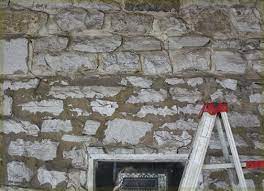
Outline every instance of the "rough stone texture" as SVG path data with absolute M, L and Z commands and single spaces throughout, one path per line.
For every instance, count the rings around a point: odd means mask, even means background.
M 168 54 L 164 51 L 160 52 L 151 52 L 142 54 L 143 63 L 142 68 L 144 74 L 149 75 L 156 75 L 165 74 L 169 74 L 172 72 L 172 68 L 170 64 L 170 60 Z
M 86 135 L 95 135 L 97 131 L 100 126 L 100 122 L 91 120 L 87 120 L 85 123 L 85 125 L 82 133 Z
M 85 159 L 87 159 L 87 154 L 84 149 L 80 149 L 74 148 L 72 150 L 68 151 L 63 151 L 63 158 L 67 159 L 71 159 L 72 161 L 71 160 L 73 167 L 78 168 L 85 168 L 83 169 L 87 168 L 88 163 L 86 162 L 89 162 Z
M 50 184 L 52 188 L 56 188 L 56 186 L 60 183 L 64 181 L 66 181 L 66 174 L 65 172 L 55 171 L 49 171 L 43 168 L 39 168 L 37 173 L 37 177 L 40 184 L 41 185 L 46 184 Z
M 1 10 L 0 26 L 1 26 L 0 34 L 9 35 L 22 35 L 27 34 L 32 35 L 38 32 L 39 29 L 44 25 L 47 20 L 47 14 L 28 10 L 19 10 L 3 9 L 5 10 Z
M 66 49 L 68 42 L 68 38 L 55 36 L 48 36 L 50 37 L 45 37 L 38 39 L 34 40 L 33 43 L 33 49 L 35 53 L 43 52 L 44 51 L 48 51 L 52 52 L 57 51 L 63 51 L 61 50 Z
M 249 128 L 254 127 L 258 127 L 260 126 L 260 122 L 257 116 L 252 114 L 246 114 L 248 113 L 242 114 L 236 112 L 232 112 L 230 113 L 229 114 L 229 120 L 231 125 L 232 123 L 232 127 L 244 127 Z
M 206 37 L 200 36 L 184 36 L 182 37 L 170 37 L 169 40 L 169 49 L 178 49 L 186 47 L 202 47 L 209 43 L 210 39 Z
M 182 79 L 176 78 L 169 78 L 165 80 L 166 83 L 170 85 L 184 84 L 186 82 Z
M 229 79 L 224 79 L 226 80 L 223 80 L 219 81 L 221 80 L 216 80 L 216 82 L 220 84 L 222 87 L 227 89 L 234 90 L 234 92 L 237 88 L 237 80 Z
M 199 85 L 203 84 L 204 81 L 203 78 L 198 77 L 196 78 L 192 78 L 187 80 L 187 84 L 192 87 L 195 87 Z
M 140 34 L 149 33 L 151 30 L 152 29 L 153 17 L 149 15 L 136 14 L 130 13 L 126 13 L 118 12 L 120 13 L 111 14 L 109 15 L 111 23 L 111 29 L 115 32 L 125 33 Z
M 97 101 L 93 101 L 92 100 L 91 105 L 93 112 L 97 112 L 101 114 L 101 115 L 112 116 L 117 108 L 118 108 L 118 104 L 115 102 L 108 101 L 102 100 L 95 100 Z
M 101 65 L 99 66 L 99 70 L 105 73 L 109 73 L 112 74 L 120 72 L 136 72 L 140 70 L 139 60 L 139 56 L 137 54 L 130 52 L 119 52 L 115 53 L 103 54 L 101 60 Z
M 3 90 L 7 90 L 7 89 L 11 90 L 28 89 L 35 88 L 37 87 L 39 83 L 39 79 L 31 79 L 27 81 L 10 81 L 8 80 L 4 81 L 3 86 Z
M 104 35 L 100 36 L 87 36 L 74 38 L 72 44 L 72 49 L 77 51 L 86 52 L 96 53 L 97 52 L 111 52 L 118 48 L 121 44 L 121 37 L 117 35 Z
M 210 53 L 208 49 L 185 49 L 187 50 L 171 51 L 170 52 L 170 56 L 172 60 L 173 72 L 176 73 L 184 71 L 189 71 L 187 70 L 194 71 L 192 70 L 201 71 L 206 71 L 210 69 Z
M 166 91 L 162 89 L 159 91 L 158 91 L 151 89 L 142 89 L 138 92 L 136 93 L 139 95 L 135 96 L 131 96 L 127 101 L 127 103 L 137 103 L 154 102 L 160 102 L 164 101 L 167 97 L 167 93 Z
M 11 155 L 18 156 L 33 157 L 40 160 L 47 161 L 56 158 L 58 144 L 60 143 L 49 141 L 51 140 L 44 139 L 40 142 L 34 141 L 35 142 L 25 141 L 21 139 L 17 139 L 16 141 L 11 141 L 11 142 L 8 148 L 8 154 Z
M 24 181 L 29 182 L 33 175 L 32 169 L 31 171 L 23 162 L 14 161 L 7 163 L 7 174 L 8 182 L 11 184 L 18 184 L 24 182 Z
M 256 93 L 258 94 L 253 94 L 249 96 L 250 103 L 264 103 L 264 96 L 262 92 L 262 94 Z
M 182 102 L 194 103 L 200 100 L 201 100 L 202 96 L 200 92 L 198 91 L 190 91 L 187 89 L 183 88 L 179 88 L 175 87 L 176 88 L 171 88 L 170 90 L 170 94 L 171 94 L 173 99 Z
M 137 114 L 138 117 L 142 118 L 149 114 L 155 115 L 166 116 L 170 115 L 174 115 L 178 113 L 177 111 L 177 107 L 175 106 L 171 107 L 173 108 L 169 108 L 166 106 L 163 108 L 156 108 L 152 106 L 143 106 Z
M 2 127 L 0 130 L 0 132 L 4 132 L 5 134 L 16 133 L 14 134 L 25 133 L 26 135 L 37 136 L 38 136 L 39 131 L 40 131 L 38 126 L 30 123 L 31 122 L 25 121 L 17 121 L 9 119 L 7 120 L 1 121 Z
M 12 114 L 12 109 L 13 99 L 11 97 L 4 95 L 3 100 L 1 100 L 1 102 L 0 107 L 3 108 L 3 111 L 1 111 L 1 114 L 5 116 L 11 116 Z
M 215 51 L 212 56 L 212 60 L 213 64 L 215 64 L 216 71 L 218 71 L 226 73 L 242 74 L 245 73 L 246 67 L 246 63 L 243 59 L 240 54 L 226 51 Z
M 22 110 L 24 110 L 28 111 L 32 113 L 36 113 L 38 112 L 43 113 L 45 112 L 50 113 L 54 115 L 59 115 L 63 110 L 63 101 L 59 100 L 44 100 L 40 101 L 36 101 L 25 103 L 20 105 L 18 105 L 22 107 Z
M 133 86 L 143 88 L 150 88 L 152 84 L 152 81 L 141 77 L 133 76 L 128 76 L 130 77 L 126 77 L 127 81 L 133 85 Z
M 146 133 L 150 131 L 152 129 L 153 125 L 149 123 L 137 121 L 132 121 L 124 119 L 115 119 L 113 120 L 108 122 L 107 126 L 107 130 L 105 132 L 105 137 L 104 142 L 109 143 L 118 143 L 120 142 L 124 144 L 126 143 L 129 144 L 136 144 L 140 142 L 140 138 L 144 137 Z
M 198 123 L 194 122 L 191 120 L 186 120 L 188 121 L 181 119 L 173 123 L 167 123 L 163 124 L 160 128 L 165 129 L 163 128 L 167 128 L 171 130 L 190 130 L 197 129 L 198 125 Z
M 0 74 L 25 74 L 28 72 L 27 63 L 27 58 L 28 54 L 27 47 L 27 40 L 25 39 L 13 39 L 9 41 L 4 40 L 0 40 L 0 47 L 2 52 L 4 56 L 0 61 L 1 66 L 2 68 L 0 72 Z
M 69 179 L 68 181 L 67 188 L 72 188 L 80 190 L 82 190 L 82 187 L 85 187 L 87 177 L 86 176 L 86 171 L 74 170 L 76 169 L 72 170 L 68 173 L 68 179 Z
M 148 51 L 157 50 L 161 50 L 161 41 L 153 37 L 144 37 L 138 36 L 140 37 L 128 37 L 124 38 L 124 40 L 122 48 L 123 50 L 134 51 Z
M 95 139 L 91 137 L 87 136 L 83 136 L 69 135 L 63 135 L 62 140 L 62 141 L 66 142 L 79 143 L 83 143 L 81 142 L 86 143 L 91 143 L 95 142 Z
M 70 120 L 63 121 L 63 120 L 54 119 L 52 120 L 44 120 L 41 127 L 41 132 L 60 132 L 60 131 L 64 132 L 68 132 L 72 131 L 72 127 L 73 128 Z

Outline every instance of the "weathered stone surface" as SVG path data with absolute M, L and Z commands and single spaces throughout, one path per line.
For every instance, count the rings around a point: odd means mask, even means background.
M 63 141 L 67 142 L 80 143 L 84 142 L 88 144 L 91 143 L 95 142 L 97 140 L 94 138 L 89 136 L 85 136 L 69 135 L 63 135 L 62 138 Z
M 37 87 L 39 83 L 39 79 L 31 79 L 27 81 L 13 81 L 5 80 L 3 84 L 3 90 L 9 89 L 11 90 L 28 89 L 35 88 Z
M 89 116 L 92 114 L 83 109 L 79 108 L 73 108 L 69 110 L 74 114 L 72 115 L 79 116 Z
M 87 178 L 86 173 L 87 175 L 86 171 L 80 170 L 76 170 L 75 169 L 71 170 L 68 174 L 68 181 L 67 188 L 69 188 L 73 187 L 73 188 L 81 191 L 83 186 L 84 188 L 86 183 Z
M 205 45 L 209 43 L 210 39 L 206 37 L 202 36 L 182 36 L 180 37 L 170 37 L 168 38 L 169 44 L 169 48 L 170 50 L 174 49 L 178 49 L 186 47 L 204 47 Z
M 53 120 L 44 120 L 41 127 L 41 132 L 68 132 L 72 131 L 73 128 L 70 120 L 62 121 L 64 120 L 55 119 L 51 119 Z
M 73 167 L 78 168 L 85 168 L 83 169 L 87 168 L 88 164 L 87 158 L 88 158 L 87 154 L 88 154 L 84 149 L 80 149 L 74 148 L 72 150 L 68 151 L 63 151 L 63 158 L 66 159 L 71 159 L 72 161 L 72 163 Z
M 2 67 L 0 74 L 25 74 L 28 72 L 27 63 L 27 59 L 28 53 L 27 48 L 28 50 L 27 40 L 25 39 L 13 39 L 9 41 L 4 40 L 0 40 L 0 47 L 3 55 L 4 55 L 0 63 Z
M 182 79 L 178 78 L 169 78 L 165 80 L 166 83 L 170 85 L 184 84 L 186 82 Z
M 52 52 L 57 51 L 61 51 L 67 47 L 68 42 L 68 38 L 64 37 L 52 36 L 47 36 L 49 37 L 44 37 L 33 40 L 33 50 L 36 54 L 37 53 L 45 51 L 49 51 Z
M 119 5 L 118 1 L 103 1 L 93 0 L 85 1 L 73 0 L 73 4 L 76 8 L 77 7 L 88 9 L 94 9 L 104 11 L 115 11 L 120 10 L 120 3 Z
M 183 88 L 173 87 L 175 88 L 170 88 L 170 93 L 172 97 L 172 99 L 177 100 L 181 102 L 195 103 L 196 102 L 202 99 L 202 96 L 200 92 L 196 90 L 190 90 Z
M 206 71 L 210 69 L 210 51 L 207 49 L 185 49 L 187 50 L 171 51 L 170 52 L 170 56 L 172 60 L 173 72 L 176 73 L 184 71 Z
M 6 10 L 1 10 L 0 26 L 1 26 L 0 34 L 13 35 L 20 35 L 27 34 L 31 35 L 36 34 L 41 27 L 42 26 L 46 23 L 47 19 L 47 14 L 39 12 L 36 12 L 28 10 L 18 10 L 4 9 Z
M 154 134 L 154 138 L 158 145 L 174 145 L 178 147 L 183 147 L 189 145 L 191 143 L 192 137 L 187 131 L 183 131 L 181 135 L 174 135 L 171 131 L 171 133 L 167 131 L 155 131 Z
M 32 113 L 36 113 L 38 112 L 43 113 L 45 112 L 50 113 L 54 115 L 59 115 L 63 110 L 63 101 L 59 100 L 44 100 L 40 101 L 34 101 L 18 105 L 22 107 L 22 110 L 24 110 L 28 111 Z
M 143 88 L 150 88 L 152 84 L 152 81 L 145 78 L 134 76 L 129 76 L 127 77 L 126 78 L 128 82 L 129 80 L 129 84 L 130 82 L 133 86 Z
M 69 32 L 72 31 L 80 31 L 86 29 L 85 20 L 87 13 L 84 9 L 80 9 L 76 8 L 74 9 L 69 9 L 61 10 L 55 17 L 55 19 L 57 23 L 61 30 Z
M 2 127 L 0 130 L 0 132 L 4 132 L 6 134 L 13 133 L 17 134 L 22 133 L 28 134 L 26 135 L 38 136 L 39 129 L 37 125 L 31 124 L 30 122 L 26 121 L 17 121 L 9 119 L 1 121 Z
M 170 64 L 170 60 L 168 54 L 164 51 L 160 52 L 150 52 L 141 54 L 143 61 L 142 69 L 144 74 L 149 75 L 155 75 L 166 74 L 170 74 L 172 71 L 172 67 Z
M 13 161 L 11 162 L 7 163 L 7 178 L 9 183 L 12 184 L 18 184 L 24 182 L 24 181 L 29 182 L 31 179 L 33 175 L 32 169 L 31 171 L 23 162 Z
M 187 80 L 187 84 L 192 87 L 197 87 L 195 86 L 199 85 L 203 84 L 204 80 L 203 82 L 203 78 L 198 77 L 196 78 L 192 78 Z
M 226 40 L 216 39 L 212 41 L 212 48 L 227 49 L 239 49 L 243 48 L 241 46 L 241 41 L 237 39 L 228 39 Z
M 126 143 L 131 144 L 136 144 L 140 142 L 140 138 L 144 137 L 146 133 L 152 129 L 153 125 L 149 123 L 137 121 L 132 121 L 124 119 L 114 119 L 114 120 L 107 122 L 107 128 L 105 131 L 105 137 L 104 142 L 107 143 L 118 143 L 120 142 L 124 144 Z
M 107 151 L 107 153 L 112 154 L 134 154 L 134 149 L 132 148 L 108 148 Z
M 37 177 L 40 184 L 41 185 L 46 184 L 50 184 L 53 190 L 55 188 L 58 184 L 67 180 L 66 173 L 67 172 L 53 171 L 49 171 L 42 167 L 38 169 L 37 173 Z
M 3 102 L 1 99 L 0 106 L 2 109 L 0 112 L 0 114 L 4 115 L 5 116 L 11 116 L 12 114 L 12 109 L 13 101 L 12 97 L 11 97 L 4 95 L 3 98 Z
M 192 130 L 197 129 L 198 125 L 198 123 L 194 122 L 192 121 L 194 120 L 186 120 L 180 119 L 175 122 L 173 123 L 167 123 L 163 124 L 160 128 L 163 128 L 161 129 L 167 128 L 171 130 Z
M 136 72 L 140 70 L 139 57 L 137 54 L 130 52 L 116 52 L 118 53 L 113 53 L 103 54 L 101 59 L 101 63 L 99 67 L 99 69 L 101 72 L 108 73 L 117 73 Z
M 224 88 L 228 89 L 233 90 L 235 91 L 237 88 L 237 80 L 229 79 L 225 79 L 223 80 L 219 81 L 221 80 L 216 80 L 217 84 L 218 83 Z
M 222 72 L 224 73 L 228 73 L 241 74 L 245 73 L 246 67 L 246 62 L 239 53 L 235 53 L 227 51 L 215 51 L 212 56 L 212 62 L 215 66 L 216 71 Z
M 157 108 L 153 106 L 143 106 L 137 114 L 137 118 L 138 117 L 142 118 L 149 114 L 156 115 L 164 116 L 164 117 L 169 115 L 173 115 L 177 114 L 177 108 L 178 107 L 174 106 L 170 108 L 169 109 L 166 105 L 164 108 Z
M 101 147 L 87 147 L 87 149 L 86 149 L 89 155 L 92 154 L 105 154 L 104 149 Z
M 254 127 L 258 127 L 260 126 L 260 122 L 257 116 L 252 114 L 248 114 L 248 113 L 243 114 L 236 112 L 230 112 L 229 115 L 229 119 L 230 123 L 233 128 L 238 127 L 243 127 L 247 128 Z
M 249 97 L 250 103 L 264 103 L 264 91 L 262 94 L 258 93 L 250 95 Z
M 218 90 L 214 92 L 214 93 L 210 95 L 211 101 L 217 101 L 215 102 L 219 101 L 217 102 L 224 101 L 223 98 L 224 100 L 224 95 L 222 89 L 218 89 Z
M 154 1 L 135 0 L 133 0 L 135 1 L 126 0 L 125 3 L 125 9 L 129 11 L 153 11 L 157 12 L 160 11 L 169 12 L 173 12 L 179 9 L 179 1 L 172 0 Z
M 136 93 L 138 94 L 137 96 L 133 96 L 133 95 L 129 97 L 129 99 L 125 102 L 130 103 L 138 103 L 155 102 L 160 102 L 164 101 L 167 97 L 167 93 L 166 91 L 162 89 L 159 91 L 158 91 L 151 89 L 142 89 L 138 92 Z
M 136 33 L 140 34 L 149 33 L 152 29 L 153 17 L 149 15 L 137 14 L 131 13 L 127 13 L 120 12 L 116 13 L 110 14 L 109 15 L 111 22 L 111 28 L 114 32 L 129 33 Z
M 116 87 L 96 86 L 82 86 L 84 87 L 76 86 L 67 86 L 63 87 L 59 86 L 52 86 L 50 90 L 49 95 L 59 99 L 66 99 L 67 97 L 78 98 L 92 98 L 96 97 L 97 98 L 112 97 L 116 96 L 120 92 L 122 88 L 120 87 Z
M 213 133 L 210 140 L 209 147 L 211 149 L 216 149 L 221 150 L 222 148 L 221 141 L 220 143 L 219 135 L 217 133 Z M 237 147 L 248 147 L 248 145 L 242 137 L 238 135 L 234 135 L 234 137 L 235 143 Z
M 85 19 L 85 24 L 88 30 L 89 29 L 101 29 L 103 25 L 104 21 L 104 13 L 100 12 L 96 10 L 87 10 L 87 14 L 88 13 Z
M 116 102 L 101 100 L 94 100 L 96 101 L 92 101 L 90 105 L 91 105 L 93 112 L 97 112 L 101 114 L 101 115 L 112 116 L 117 108 L 118 108 L 118 104 Z
M 123 43 L 122 49 L 124 50 L 137 51 L 148 51 L 157 50 L 161 50 L 161 44 L 160 40 L 157 39 L 153 37 L 149 37 L 149 36 L 144 37 L 138 36 L 140 37 L 125 37 Z
M 77 51 L 86 52 L 96 53 L 97 52 L 111 52 L 118 48 L 121 44 L 122 38 L 121 40 L 121 36 L 117 35 L 103 35 L 101 36 L 89 36 L 75 37 L 73 40 L 72 45 L 72 49 Z
M 8 148 L 8 153 L 9 155 L 20 156 L 31 157 L 36 158 L 40 160 L 47 161 L 56 158 L 57 150 L 59 143 L 50 141 L 51 140 L 44 139 L 40 142 L 35 141 L 33 142 L 29 141 L 25 141 L 21 139 L 17 139 L 16 141 L 11 141 L 11 142 Z
M 154 23 L 155 28 L 154 29 L 155 32 L 164 34 L 164 33 L 170 36 L 175 36 L 182 35 L 188 32 L 188 27 L 184 21 L 180 18 L 175 16 L 170 16 L 168 17 L 161 17 L 156 19 Z
M 36 75 L 44 76 L 47 75 L 55 75 L 57 72 L 66 73 L 64 72 L 71 73 L 77 72 L 82 70 L 84 71 L 95 70 L 97 67 L 97 55 L 95 54 L 81 54 L 77 53 L 63 52 L 65 53 L 49 54 L 43 54 L 35 55 L 33 59 L 33 65 L 31 69 L 32 72 Z
M 178 107 L 178 113 L 189 114 L 197 114 L 195 115 L 199 114 L 200 110 L 201 112 L 202 107 L 203 106 L 198 104 L 196 105 L 190 104 L 186 104 L 188 105 L 183 107 Z
M 97 131 L 100 126 L 100 122 L 92 120 L 87 120 L 85 123 L 85 125 L 82 133 L 86 135 L 95 135 Z

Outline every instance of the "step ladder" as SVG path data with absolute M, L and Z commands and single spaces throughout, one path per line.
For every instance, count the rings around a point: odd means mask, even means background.
M 264 161 L 248 161 L 244 163 L 240 163 L 240 162 L 233 135 L 231 129 L 228 119 L 227 113 L 228 111 L 228 107 L 227 103 L 213 103 L 205 103 L 201 112 L 202 117 L 197 130 L 196 135 L 193 142 L 192 150 L 183 173 L 183 177 L 180 183 L 179 191 L 193 191 L 197 190 L 199 178 L 201 174 L 202 169 L 228 169 L 228 173 L 231 185 L 232 186 L 232 190 L 247 191 L 247 187 L 244 175 L 241 167 L 256 168 L 264 167 Z M 217 130 L 220 140 L 223 152 L 224 160 L 228 163 L 222 164 L 208 164 L 204 165 L 204 161 L 213 129 L 216 125 Z M 232 159 L 229 154 L 228 145 L 229 145 L 231 153 Z M 225 138 L 224 131 L 225 131 L 227 139 L 227 143 Z M 231 169 L 234 168 L 237 175 L 235 175 L 234 170 Z M 239 184 L 236 184 L 238 178 Z M 224 129 L 223 131 L 222 123 L 223 123 Z

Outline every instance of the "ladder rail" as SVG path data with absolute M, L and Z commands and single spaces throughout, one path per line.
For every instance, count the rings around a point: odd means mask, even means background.
M 240 190 L 247 191 L 247 187 L 245 179 L 242 168 L 239 158 L 235 143 L 234 138 L 232 134 L 232 132 L 228 119 L 227 113 L 225 112 L 220 112 L 223 122 L 225 130 L 227 137 L 234 163 L 237 174 L 239 180 Z

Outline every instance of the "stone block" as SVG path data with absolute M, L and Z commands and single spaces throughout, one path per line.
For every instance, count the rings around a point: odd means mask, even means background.
M 214 51 L 214 52 L 212 56 L 212 62 L 215 66 L 216 73 L 217 72 L 227 73 L 236 74 L 244 74 L 246 70 L 246 62 L 239 53 L 237 53 L 226 51 Z
M 250 95 L 249 97 L 250 103 L 264 103 L 264 91 L 262 94 L 258 93 Z
M 194 114 L 197 115 L 199 114 L 201 110 L 203 105 L 197 104 L 198 105 L 188 104 L 186 106 L 182 107 L 178 107 L 178 113 L 188 114 L 190 115 Z
M 198 125 L 199 124 L 190 119 L 188 120 L 180 119 L 172 123 L 166 123 L 164 124 L 159 128 L 163 129 L 167 128 L 171 130 L 193 130 L 197 129 Z
M 135 96 L 133 95 L 129 97 L 127 101 L 125 102 L 133 104 L 138 103 L 156 102 L 160 102 L 164 101 L 167 97 L 167 92 L 163 89 L 162 89 L 159 91 L 152 89 L 142 89 L 136 93 L 139 95 Z
M 183 79 L 179 78 L 168 78 L 164 81 L 168 84 L 171 85 L 184 84 L 185 82 Z
M 86 9 L 94 9 L 102 11 L 117 11 L 121 9 L 120 1 L 103 1 L 91 0 L 87 1 L 73 0 L 72 2 L 75 7 L 78 7 Z
M 55 189 L 59 183 L 61 183 L 65 181 L 67 181 L 66 172 L 56 171 L 49 171 L 42 167 L 38 169 L 37 174 L 37 178 L 40 184 L 41 185 L 46 184 L 50 184 L 53 190 L 54 189 Z
M 24 182 L 29 182 L 31 179 L 33 175 L 33 171 L 28 168 L 23 162 L 13 161 L 8 163 L 7 164 L 7 179 L 9 184 L 20 184 Z
M 64 37 L 52 36 L 47 36 L 49 37 L 44 37 L 36 39 L 33 40 L 33 51 L 36 53 L 48 51 L 52 52 L 56 51 L 60 51 L 64 50 L 67 46 L 68 42 L 68 38 Z
M 3 84 L 3 90 L 8 90 L 6 89 L 12 90 L 16 90 L 14 91 L 21 89 L 32 89 L 37 87 L 40 81 L 39 79 L 32 79 L 28 80 L 24 81 L 25 80 L 15 81 L 5 80 Z
M 77 168 L 81 168 L 86 169 L 88 166 L 88 159 L 87 161 L 88 155 L 87 157 L 88 153 L 83 149 L 72 148 L 74 149 L 67 151 L 63 151 L 63 158 L 66 159 L 71 159 L 72 165 L 73 167 Z
M 220 84 L 223 88 L 228 89 L 235 91 L 237 88 L 237 80 L 231 79 L 226 79 L 222 80 L 216 80 L 216 82 Z
M 1 100 L 0 104 L 0 108 L 2 108 L 2 111 L 1 109 L 0 114 L 4 115 L 5 116 L 11 116 L 12 114 L 12 109 L 13 101 L 12 97 L 5 95 L 1 98 L 4 100 Z
M 16 141 L 11 141 L 11 142 L 8 148 L 8 154 L 14 156 L 18 156 L 31 157 L 35 158 L 39 160 L 46 161 L 53 160 L 55 157 L 56 159 L 57 152 L 57 148 L 59 144 L 59 143 L 51 141 L 47 139 L 43 139 L 41 142 L 35 141 L 33 142 L 29 141 L 25 141 L 21 139 L 17 139 Z
M 130 13 L 119 12 L 117 13 L 109 14 L 111 25 L 111 29 L 115 32 L 124 33 L 141 34 L 150 33 L 152 29 L 153 19 L 153 17 L 149 15 L 138 14 Z
M 174 87 L 175 88 L 170 88 L 170 94 L 172 97 L 172 99 L 182 102 L 194 103 L 201 100 L 202 99 L 202 95 L 201 92 L 200 92 L 196 90 L 189 90 L 184 88 Z
M 130 76 L 126 77 L 126 80 L 133 86 L 143 88 L 150 88 L 152 84 L 152 81 L 142 77 L 133 76 Z
M 153 37 L 148 36 L 144 37 L 139 36 L 137 37 L 124 37 L 124 38 L 122 49 L 124 50 L 137 51 L 146 51 L 161 50 L 161 41 Z
M 101 12 L 96 10 L 87 10 L 87 15 L 85 19 L 85 24 L 88 30 L 89 29 L 101 29 L 104 23 L 104 13 Z
M 246 113 L 230 112 L 229 114 L 228 112 L 229 121 L 231 125 L 233 128 L 240 127 L 250 128 L 253 127 L 260 127 L 260 122 L 257 115 Z
M 150 52 L 141 54 L 143 62 L 142 65 L 142 69 L 144 74 L 149 75 L 154 75 L 171 74 L 172 72 L 172 68 L 168 54 L 164 51 L 160 52 Z
M 28 43 L 26 39 L 13 39 L 9 41 L 4 40 L 0 40 L 0 48 L 2 52 L 3 56 L 0 61 L 0 64 L 2 68 L 0 71 L 0 74 L 4 74 L 8 75 L 13 74 L 26 74 L 28 71 L 27 63 L 28 51 L 28 47 L 27 43 Z
M 82 187 L 85 187 L 86 185 L 87 178 L 86 173 L 87 175 L 86 171 L 73 169 L 68 173 L 67 189 L 68 188 L 74 188 L 75 191 L 76 189 L 82 191 Z
M 191 78 L 187 80 L 187 84 L 192 87 L 195 87 L 199 85 L 203 84 L 204 81 L 203 78 L 198 77 L 196 78 Z
M 89 36 L 75 37 L 73 40 L 72 45 L 72 49 L 77 51 L 86 52 L 96 53 L 97 52 L 111 52 L 118 48 L 121 44 L 122 38 L 121 40 L 121 36 L 117 35 L 103 35 L 101 36 Z
M 129 73 L 133 72 L 134 73 L 140 71 L 139 57 L 137 54 L 130 52 L 117 52 L 115 53 L 111 53 L 103 54 L 99 65 L 99 71 L 103 72 L 104 73 L 108 73 L 112 74 L 117 73 Z
M 97 100 L 99 99 L 96 100 L 91 102 L 92 111 L 95 112 L 96 112 L 102 115 L 107 116 L 112 116 L 117 108 L 119 107 L 117 103 L 117 102 L 108 101 L 104 100 Z
M 25 121 L 17 121 L 9 119 L 8 119 L 1 121 L 2 126 L 3 126 L 0 131 L 6 134 L 15 133 L 13 134 L 25 133 L 26 135 L 37 136 L 38 136 L 39 131 L 40 131 L 38 126 L 30 123 L 31 122 Z
M 64 120 L 55 119 L 51 119 L 53 120 L 44 120 L 41 127 L 41 132 L 50 133 L 55 132 L 53 133 L 60 132 L 68 132 L 72 131 L 73 128 L 70 120 L 62 121 Z
M 143 106 L 136 115 L 138 117 L 142 118 L 148 115 L 148 114 L 155 115 L 164 116 L 162 117 L 175 115 L 179 112 L 177 112 L 177 108 L 178 107 L 174 106 L 170 108 L 167 107 L 169 106 L 166 106 L 163 108 L 151 106 L 146 105 L 148 106 Z
M 34 101 L 18 105 L 22 107 L 22 110 L 29 111 L 27 112 L 35 113 L 40 112 L 38 113 L 43 113 L 45 112 L 50 113 L 57 116 L 58 115 L 62 112 L 63 112 L 63 101 L 59 100 L 43 100 L 41 101 Z
M 210 70 L 210 51 L 207 49 L 184 49 L 182 50 L 174 51 L 170 51 L 170 55 L 172 62 L 173 69 L 173 73 L 177 73 L 185 71 L 206 71 Z
M 31 35 L 37 34 L 37 33 L 40 29 L 46 22 L 48 17 L 45 13 L 41 12 L 37 12 L 29 10 L 22 10 L 4 9 L 6 10 L 1 10 L 0 25 L 1 27 L 0 34 L 7 35 L 22 35 L 26 34 Z
M 209 43 L 210 41 L 210 39 L 206 37 L 202 36 L 182 36 L 180 37 L 169 37 L 168 40 L 169 44 L 169 48 L 170 50 L 174 49 L 178 49 L 188 47 L 203 47 Z
M 138 121 L 134 121 L 123 119 L 115 119 L 107 122 L 107 128 L 105 131 L 105 135 L 104 142 L 108 144 L 115 143 L 119 143 L 126 144 L 124 143 L 131 144 L 137 144 L 139 143 L 141 138 L 145 136 L 145 134 L 151 130 L 153 126 L 152 124 L 145 122 Z
M 96 139 L 92 137 L 88 136 L 84 136 L 70 135 L 66 135 L 66 134 L 62 136 L 62 141 L 66 142 L 79 143 L 85 143 L 89 144 L 97 142 L 96 141 Z
M 92 120 L 87 120 L 85 123 L 84 128 L 82 133 L 86 135 L 95 135 L 97 131 L 100 126 L 100 122 Z

